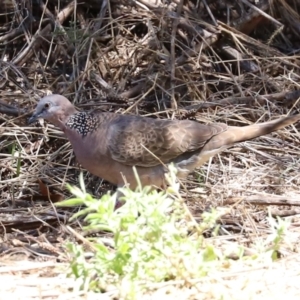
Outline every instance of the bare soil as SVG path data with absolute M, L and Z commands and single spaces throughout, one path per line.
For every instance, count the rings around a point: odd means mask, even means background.
M 65 241 L 80 241 L 74 232 L 81 234 L 81 223 L 67 221 L 76 209 L 56 208 L 52 203 L 70 197 L 65 183 L 77 185 L 80 170 L 69 143 L 58 129 L 50 124 L 28 126 L 27 121 L 39 98 L 50 93 L 59 93 L 69 98 L 79 109 L 104 111 L 164 118 L 190 119 L 205 123 L 224 122 L 230 125 L 243 126 L 299 112 L 300 40 L 300 2 L 289 0 L 196 1 L 192 0 L 165 1 L 161 0 L 120 1 L 24 0 L 3 0 L 0 7 L 0 219 L 0 300 L 12 295 L 14 299 L 109 299 L 116 296 L 113 290 L 101 295 L 83 294 L 73 289 L 77 283 L 63 275 L 69 259 L 63 246 Z M 236 145 L 212 159 L 209 163 L 189 177 L 182 194 L 196 221 L 201 221 L 202 212 L 215 208 L 229 210 L 220 220 L 219 236 L 213 237 L 207 232 L 207 241 L 223 250 L 236 243 L 245 247 L 245 253 L 256 255 L 259 251 L 259 244 L 273 232 L 267 216 L 280 217 L 290 221 L 289 233 L 278 252 L 279 260 L 275 262 L 232 260 L 228 267 L 228 272 L 217 272 L 189 285 L 182 282 L 170 282 L 154 286 L 144 298 L 201 299 L 220 299 L 221 295 L 228 299 L 299 299 L 299 260 L 300 222 L 299 123 L 271 134 Z M 115 187 L 83 170 L 87 190 L 98 197 Z

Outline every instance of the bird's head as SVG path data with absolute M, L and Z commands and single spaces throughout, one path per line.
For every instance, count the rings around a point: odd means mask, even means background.
M 75 108 L 72 104 L 68 99 L 61 95 L 56 94 L 52 94 L 44 97 L 39 102 L 33 114 L 27 123 L 32 124 L 38 119 L 44 119 L 58 126 L 66 121 L 68 117 L 77 112 Z

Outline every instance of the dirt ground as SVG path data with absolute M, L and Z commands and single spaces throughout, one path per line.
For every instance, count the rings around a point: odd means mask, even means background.
M 170 281 L 149 287 L 149 291 L 145 294 L 139 297 L 139 299 L 218 299 L 231 299 L 235 300 L 244 299 L 299 299 L 300 294 L 299 287 L 299 269 L 300 255 L 292 255 L 275 263 L 259 262 L 255 262 L 249 263 L 241 262 L 231 265 L 228 271 L 223 273 L 217 272 L 206 277 L 192 282 L 188 288 L 183 281 Z M 13 296 L 14 299 L 123 299 L 118 297 L 118 292 L 114 290 L 108 291 L 102 294 L 96 294 L 91 292 L 85 293 L 76 290 L 76 283 L 72 278 L 68 278 L 60 271 L 64 267 L 56 262 L 11 262 L 4 265 L 1 260 L 0 279 L 1 277 L 1 299 L 6 299 Z
M 151 0 L 129 1 L 112 1 L 32 0 L 5 0 L 0 9 L 0 218 L 0 300 L 13 295 L 13 299 L 110 299 L 118 295 L 115 290 L 99 295 L 76 292 L 77 283 L 63 274 L 69 260 L 63 246 L 65 240 L 79 241 L 71 229 L 81 232 L 81 224 L 67 221 L 75 209 L 54 208 L 53 203 L 70 196 L 65 183 L 77 185 L 80 170 L 69 143 L 58 129 L 50 124 L 28 125 L 27 121 L 39 98 L 50 93 L 59 93 L 67 97 L 81 110 L 96 110 L 163 118 L 190 119 L 205 123 L 222 122 L 238 127 L 299 113 L 300 42 L 300 3 L 291 0 L 229 1 L 157 1 Z M 187 286 L 181 282 L 172 281 L 154 286 L 140 299 L 153 299 L 159 297 L 169 299 L 221 299 L 299 299 L 299 205 L 300 201 L 299 144 L 299 124 L 294 124 L 274 133 L 235 145 L 216 156 L 207 164 L 189 177 L 182 194 L 196 221 L 201 221 L 201 214 L 211 208 L 223 208 L 229 211 L 220 220 L 220 236 L 207 236 L 207 240 L 221 249 L 235 243 L 244 247 L 247 253 L 258 253 L 260 243 L 273 232 L 267 216 L 280 217 L 291 222 L 279 251 L 279 260 L 275 262 L 235 260 L 230 263 L 227 272 L 217 272 Z M 115 187 L 83 170 L 87 190 L 98 197 Z

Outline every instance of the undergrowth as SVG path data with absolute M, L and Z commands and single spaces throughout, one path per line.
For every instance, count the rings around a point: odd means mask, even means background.
M 175 170 L 170 166 L 170 172 L 167 178 L 170 185 L 166 191 L 151 191 L 148 186 L 144 188 L 140 186 L 135 192 L 125 188 L 121 189 L 125 204 L 115 211 L 116 195 L 105 195 L 99 200 L 86 193 L 82 177 L 80 177 L 81 189 L 68 186 L 75 197 L 58 204 L 64 206 L 85 205 L 83 209 L 74 215 L 73 219 L 84 216 L 86 224 L 83 231 L 103 233 L 98 236 L 89 238 L 89 249 L 81 245 L 71 243 L 67 245 L 71 258 L 69 274 L 76 277 L 77 288 L 99 292 L 107 292 L 113 290 L 117 290 L 120 297 L 127 299 L 137 299 L 139 294 L 151 289 L 153 284 L 172 280 L 181 281 L 189 285 L 195 279 L 202 278 L 211 272 L 220 270 L 229 264 L 231 259 L 222 251 L 205 240 L 203 233 L 208 231 L 212 235 L 218 235 L 218 227 L 217 222 L 224 212 L 214 211 L 202 213 L 202 221 L 198 224 L 189 213 L 179 193 L 179 185 L 176 181 Z M 287 222 L 271 219 L 270 223 L 273 229 L 273 233 L 267 240 L 263 241 L 257 254 L 250 257 L 244 256 L 244 248 L 235 244 L 234 251 L 238 259 L 267 259 L 271 261 L 275 259 L 288 226 Z M 110 233 L 112 237 L 108 237 L 105 233 Z

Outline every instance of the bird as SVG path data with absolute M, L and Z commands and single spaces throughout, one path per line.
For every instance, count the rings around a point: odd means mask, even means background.
M 165 175 L 168 170 L 168 165 L 173 163 L 177 170 L 177 177 L 184 180 L 191 172 L 200 167 L 213 156 L 236 143 L 252 139 L 273 132 L 300 120 L 300 114 L 285 117 L 267 122 L 238 127 L 220 123 L 203 124 L 192 120 L 184 120 L 156 119 L 135 115 L 127 115 L 108 112 L 90 112 L 80 111 L 64 96 L 57 94 L 51 94 L 40 99 L 31 117 L 28 121 L 30 125 L 40 119 L 47 120 L 62 130 L 65 136 L 70 142 L 79 163 L 89 172 L 119 187 L 126 185 L 133 190 L 139 185 L 133 170 L 135 166 L 141 186 L 150 186 L 163 189 L 167 186 Z

